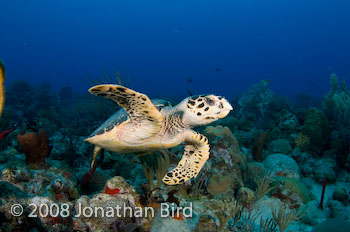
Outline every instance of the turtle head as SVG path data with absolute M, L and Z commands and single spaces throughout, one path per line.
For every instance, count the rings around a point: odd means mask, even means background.
M 226 117 L 233 108 L 229 102 L 223 97 L 210 94 L 208 95 L 202 95 L 192 96 L 185 99 L 177 106 L 184 112 L 183 118 L 183 122 L 188 125 L 193 126 L 198 126 L 208 124 L 222 118 Z

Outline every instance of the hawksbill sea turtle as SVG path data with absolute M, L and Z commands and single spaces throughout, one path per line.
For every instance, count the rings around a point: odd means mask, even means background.
M 204 95 L 193 96 L 186 98 L 177 105 L 173 107 L 165 100 L 151 100 L 144 94 L 135 91 L 120 85 L 108 84 L 104 84 L 95 86 L 89 89 L 89 93 L 111 99 L 123 108 L 115 113 L 89 136 L 85 140 L 95 146 L 90 170 L 94 168 L 94 164 L 97 156 L 102 149 L 124 154 L 131 153 L 145 152 L 145 153 L 174 147 L 182 143 L 186 144 L 183 155 L 176 168 L 166 174 L 163 179 L 163 182 L 169 185 L 181 184 L 190 179 L 197 176 L 206 161 L 209 157 L 209 146 L 207 138 L 191 129 L 197 126 L 208 124 L 222 118 L 226 117 L 233 108 L 227 100 L 223 97 L 210 94 Z

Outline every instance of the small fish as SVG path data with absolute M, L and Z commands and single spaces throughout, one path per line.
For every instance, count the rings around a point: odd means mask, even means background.
M 4 85 L 5 77 L 5 70 L 4 65 L 0 60 L 0 117 L 2 116 L 3 108 L 4 108 L 5 96 L 5 89 Z
M 187 88 L 187 93 L 188 91 L 189 96 L 193 96 L 192 92 L 188 89 Z
M 192 78 L 187 78 L 187 82 L 190 83 L 192 82 Z
M 217 67 L 216 69 L 216 73 L 217 72 L 221 71 L 221 68 Z

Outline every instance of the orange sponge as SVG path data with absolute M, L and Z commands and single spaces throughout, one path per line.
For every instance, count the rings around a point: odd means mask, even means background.
M 26 164 L 32 168 L 38 169 L 47 167 L 46 160 L 47 155 L 48 157 L 49 151 L 49 145 L 48 136 L 47 136 L 45 131 L 41 129 L 39 133 L 32 133 L 34 132 L 27 133 L 21 132 L 17 135 L 17 139 L 20 145 L 23 149 L 26 156 Z

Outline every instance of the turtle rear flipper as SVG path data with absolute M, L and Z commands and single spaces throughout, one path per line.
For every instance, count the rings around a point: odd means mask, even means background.
M 98 165 L 102 163 L 104 158 L 104 149 L 100 148 L 102 147 L 95 146 L 94 149 L 89 171 L 83 176 L 82 182 L 82 186 L 86 187 L 87 186 L 89 181 L 90 181 L 91 177 L 94 173 Z M 100 159 L 96 161 L 97 157 L 101 152 L 101 154 Z
M 108 84 L 104 85 L 98 85 L 93 87 L 89 89 L 89 92 L 95 95 L 100 96 L 111 99 L 125 109 L 131 119 L 122 123 L 125 128 L 124 131 L 128 131 L 127 135 L 123 138 L 127 141 L 135 143 L 139 143 L 146 139 L 150 138 L 158 133 L 161 127 L 162 123 L 162 116 L 158 109 L 154 106 L 150 99 L 146 95 L 127 88 L 119 85 Z
M 187 144 L 184 151 L 182 158 L 178 164 L 176 168 L 166 174 L 163 179 L 163 182 L 169 185 L 175 185 L 183 183 L 188 180 L 192 178 L 197 176 L 202 168 L 209 157 L 209 150 L 210 148 L 208 143 L 208 139 L 204 136 L 193 131 L 191 131 L 186 137 L 185 141 Z

